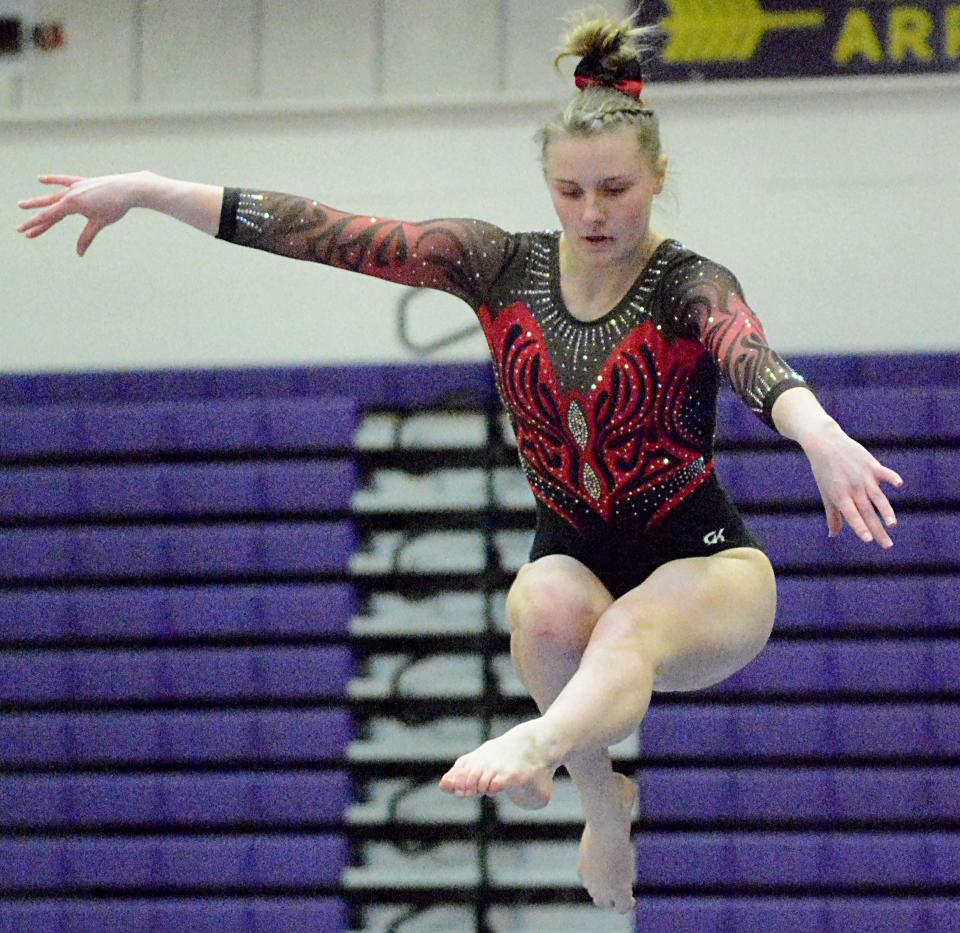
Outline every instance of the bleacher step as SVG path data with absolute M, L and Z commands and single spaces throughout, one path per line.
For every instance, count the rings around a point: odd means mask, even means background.
M 346 823 L 353 825 L 389 825 L 393 821 L 426 826 L 438 824 L 467 824 L 475 822 L 479 817 L 479 801 L 475 799 L 461 799 L 440 791 L 437 781 L 421 783 L 401 778 L 372 780 L 367 787 L 368 799 L 349 808 L 346 814 Z M 582 825 L 583 817 L 577 789 L 569 778 L 559 778 L 554 781 L 553 795 L 549 805 L 539 810 L 525 810 L 518 807 L 502 795 L 493 798 L 500 822 L 514 826 L 563 823 Z
M 358 450 L 363 451 L 418 448 L 431 449 L 466 448 L 483 448 L 487 443 L 487 427 L 485 414 L 479 411 L 451 412 L 427 412 L 410 415 L 387 413 L 369 413 L 365 415 L 355 437 L 355 443 Z
M 632 918 L 620 916 L 608 911 L 601 911 L 591 905 L 509 907 L 497 905 L 491 908 L 486 916 L 489 929 L 498 933 L 628 933 L 634 929 Z M 474 913 L 466 907 L 440 905 L 426 908 L 414 914 L 408 905 L 367 907 L 364 912 L 362 931 L 366 933 L 465 933 L 474 929 Z
M 365 542 L 363 550 L 353 555 L 350 562 L 350 572 L 354 574 L 386 574 L 398 572 L 415 572 L 420 574 L 443 573 L 480 573 L 487 565 L 484 537 L 480 531 L 439 531 L 418 533 L 415 527 L 407 531 L 381 531 L 370 534 Z M 500 567 L 515 572 L 527 561 L 530 545 L 530 533 L 526 531 L 499 531 L 493 536 Z
M 367 724 L 366 737 L 352 743 L 348 750 L 348 759 L 354 762 L 384 761 L 407 762 L 452 762 L 458 757 L 477 747 L 483 741 L 482 724 L 478 719 L 446 716 L 437 718 L 422 724 L 408 725 L 392 717 L 372 717 Z M 633 734 L 610 748 L 613 760 L 636 759 L 640 752 L 639 734 Z M 521 720 L 502 717 L 495 717 L 491 731 L 493 736 L 501 735 Z
M 407 637 L 482 634 L 486 629 L 484 593 L 464 591 L 448 591 L 425 598 L 416 599 L 393 593 L 380 592 L 372 595 L 363 615 L 354 616 L 349 625 L 350 635 L 357 639 L 383 637 Z M 503 610 L 504 592 L 498 592 L 493 601 L 494 622 L 498 631 L 505 632 L 509 631 Z
M 416 851 L 402 850 L 392 844 L 383 842 L 367 842 L 360 846 L 362 866 L 348 867 L 343 876 L 345 888 L 353 890 L 368 888 L 422 888 L 427 881 L 432 888 L 447 889 L 479 884 L 480 870 L 475 843 L 447 842 L 426 846 Z M 490 880 L 498 887 L 513 889 L 541 886 L 581 890 L 576 871 L 579 844 L 575 841 L 519 842 L 505 843 L 492 842 L 488 847 L 488 868 Z

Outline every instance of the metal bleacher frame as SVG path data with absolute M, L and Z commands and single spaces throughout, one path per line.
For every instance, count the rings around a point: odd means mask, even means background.
M 494 535 L 501 530 L 532 530 L 532 510 L 510 510 L 497 505 L 494 484 L 495 469 L 516 466 L 516 448 L 504 438 L 501 405 L 493 392 L 481 401 L 448 398 L 437 406 L 437 411 L 482 410 L 487 441 L 480 450 L 400 448 L 356 453 L 361 473 L 380 468 L 400 468 L 417 474 L 449 466 L 481 468 L 485 481 L 485 505 L 479 510 L 409 513 L 353 514 L 359 534 L 388 529 L 405 531 L 407 538 L 421 531 L 471 528 L 480 530 L 484 543 L 485 565 L 480 573 L 435 574 L 397 571 L 388 574 L 352 575 L 359 589 L 388 589 L 413 596 L 454 587 L 482 592 L 485 624 L 479 634 L 372 636 L 352 642 L 359 654 L 385 649 L 405 649 L 411 652 L 411 665 L 417 662 L 427 640 L 430 651 L 447 650 L 477 653 L 482 660 L 482 691 L 480 697 L 459 699 L 404 697 L 352 701 L 354 714 L 361 720 L 366 712 L 390 710 L 415 722 L 441 712 L 475 717 L 480 723 L 482 742 L 492 737 L 496 716 L 537 716 L 533 699 L 505 696 L 500 690 L 493 664 L 496 655 L 509 649 L 509 638 L 497 625 L 493 604 L 510 584 L 512 573 L 502 567 Z M 474 933 L 495 933 L 487 918 L 494 906 L 589 904 L 589 899 L 581 889 L 562 886 L 523 889 L 498 887 L 490 875 L 489 856 L 491 843 L 533 836 L 542 839 L 572 839 L 571 826 L 537 821 L 537 825 L 501 822 L 492 799 L 481 797 L 477 822 L 451 824 L 394 823 L 386 826 L 346 827 L 354 840 L 376 839 L 416 848 L 454 839 L 474 839 L 478 872 L 477 884 L 453 889 L 433 886 L 367 889 L 345 888 L 344 896 L 352 908 L 352 929 L 360 929 L 362 909 L 376 904 L 405 905 L 408 909 L 386 930 L 397 930 L 424 910 L 448 903 L 471 908 Z M 440 775 L 436 763 L 377 762 L 349 764 L 357 786 L 370 776 L 402 776 L 425 782 L 437 780 Z

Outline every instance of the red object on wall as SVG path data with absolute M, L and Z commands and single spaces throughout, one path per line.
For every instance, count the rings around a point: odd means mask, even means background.
M 43 51 L 51 51 L 62 48 L 66 43 L 65 31 L 62 23 L 56 22 L 44 22 L 34 27 L 32 34 L 34 44 Z

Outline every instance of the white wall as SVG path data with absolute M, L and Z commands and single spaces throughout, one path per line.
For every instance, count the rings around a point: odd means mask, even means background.
M 75 217 L 33 242 L 12 232 L 24 217 L 15 202 L 42 190 L 34 178 L 43 171 L 90 175 L 147 168 L 172 177 L 296 192 L 345 209 L 413 219 L 446 215 L 480 216 L 515 230 L 554 226 L 531 135 L 570 91 L 552 72 L 550 50 L 564 28 L 557 18 L 577 0 L 215 0 L 201 4 L 178 0 L 33 0 L 40 15 L 64 21 L 69 45 L 57 55 L 37 56 L 23 77 L 0 70 L 0 269 L 0 371 L 283 364 L 408 357 L 395 339 L 393 308 L 403 290 L 352 274 L 231 247 L 158 215 L 138 210 L 100 236 L 82 261 L 73 250 L 83 222 Z M 735 269 L 773 344 L 785 352 L 960 348 L 960 324 L 954 284 L 960 253 L 958 158 L 960 138 L 960 76 L 651 87 L 649 99 L 659 110 L 673 173 L 655 223 L 666 232 Z M 433 337 L 471 323 L 470 310 L 447 296 L 426 294 L 415 303 L 415 333 Z M 482 357 L 485 344 L 477 335 L 444 357 Z

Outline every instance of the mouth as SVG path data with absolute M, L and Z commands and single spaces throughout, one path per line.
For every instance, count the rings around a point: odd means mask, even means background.
M 613 241 L 613 238 L 609 236 L 599 235 L 589 235 L 582 238 L 587 242 L 593 244 L 605 244 Z

